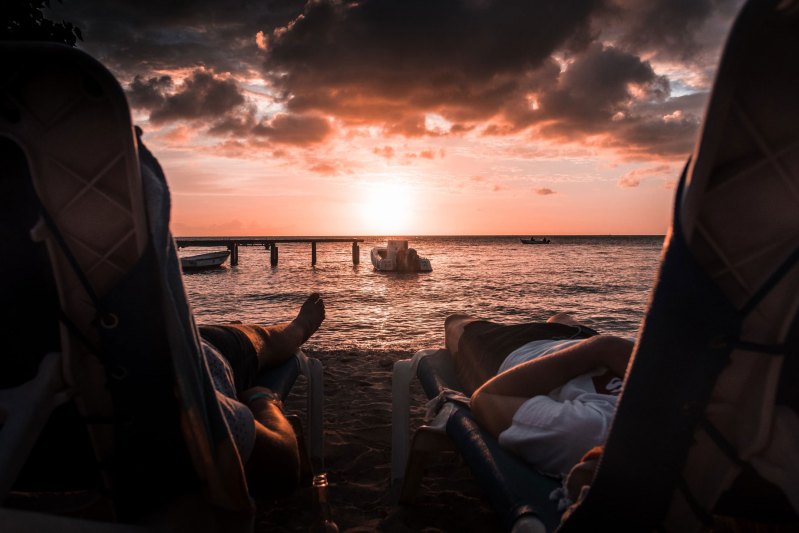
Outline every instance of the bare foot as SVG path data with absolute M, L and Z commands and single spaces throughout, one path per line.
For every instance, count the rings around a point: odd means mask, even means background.
M 319 293 L 312 293 L 302 305 L 297 317 L 294 321 L 303 331 L 303 343 L 315 332 L 316 332 L 325 318 L 325 305 Z

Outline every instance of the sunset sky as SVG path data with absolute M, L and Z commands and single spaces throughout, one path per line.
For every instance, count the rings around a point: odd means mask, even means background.
M 63 0 L 46 15 L 55 20 L 66 19 L 79 26 L 85 40 L 78 45 L 108 66 L 126 90 L 135 122 L 145 130 L 145 142 L 160 160 L 170 182 L 173 200 L 172 228 L 175 235 L 226 235 L 663 234 L 669 225 L 675 183 L 690 152 L 702 117 L 723 41 L 741 0 L 565 0 L 531 1 L 452 0 L 270 1 Z

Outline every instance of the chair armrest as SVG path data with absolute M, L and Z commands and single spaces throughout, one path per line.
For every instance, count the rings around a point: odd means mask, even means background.
M 308 444 L 309 452 L 315 472 L 321 472 L 324 467 L 324 437 L 323 422 L 324 400 L 323 365 L 318 359 L 307 356 L 302 350 L 298 349 L 294 354 L 298 362 L 301 372 L 306 378 L 308 383 L 307 406 L 307 425 L 309 433 Z
M 31 380 L 15 388 L 0 390 L 0 413 L 2 420 L 0 427 L 0 502 L 4 499 L 17 477 L 36 441 L 54 409 L 68 400 L 72 394 L 64 382 L 62 367 L 62 353 L 53 352 L 46 355 L 40 365 L 36 376 Z
M 404 476 L 409 453 L 410 383 L 416 372 L 419 362 L 425 357 L 437 352 L 437 349 L 427 349 L 416 352 L 412 358 L 395 362 L 392 372 L 392 447 L 391 488 L 401 485 L 401 481 Z

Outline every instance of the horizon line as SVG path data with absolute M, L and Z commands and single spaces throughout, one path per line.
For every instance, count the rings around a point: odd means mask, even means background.
M 666 234 L 633 233 L 615 234 L 611 233 L 603 234 L 585 234 L 579 233 L 571 234 L 539 233 L 535 234 L 527 233 L 517 234 L 403 234 L 397 235 L 375 234 L 353 234 L 345 235 L 341 234 L 331 235 L 172 235 L 177 239 L 251 239 L 255 238 L 264 239 L 300 238 L 307 239 L 339 238 L 344 239 L 371 239 L 375 238 L 392 239 L 430 238 L 459 237 L 480 237 L 511 238 L 528 237 L 532 234 L 536 237 L 665 237 Z

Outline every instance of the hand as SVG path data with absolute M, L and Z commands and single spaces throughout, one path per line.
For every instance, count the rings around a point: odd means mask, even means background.
M 585 454 L 579 463 L 572 468 L 567 477 L 565 484 L 567 495 L 571 501 L 576 502 L 581 492 L 583 487 L 592 483 L 601 455 L 603 451 L 603 447 L 595 447 Z

